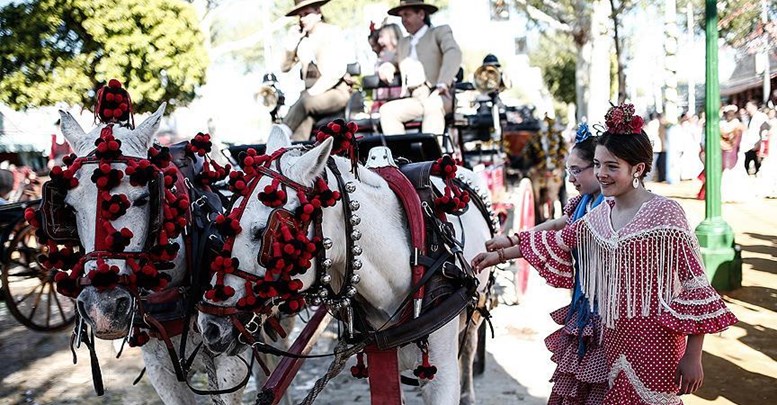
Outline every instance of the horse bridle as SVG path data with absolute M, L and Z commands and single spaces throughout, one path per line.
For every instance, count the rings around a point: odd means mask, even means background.
M 202 299 L 197 305 L 197 309 L 203 313 L 221 317 L 228 317 L 239 333 L 238 339 L 242 343 L 254 346 L 256 342 L 255 335 L 259 330 L 261 316 L 270 314 L 274 306 L 278 305 L 278 301 L 272 298 L 266 300 L 253 309 L 241 309 L 236 306 L 228 306 L 214 305 Z M 291 149 L 282 148 L 272 154 L 265 164 L 255 166 L 254 170 L 258 173 L 248 183 L 242 200 L 238 206 L 230 211 L 229 216 L 234 220 L 239 222 L 242 217 L 249 202 L 261 180 L 265 176 L 278 181 L 284 189 L 290 188 L 307 196 L 311 196 L 314 192 L 313 188 L 301 184 L 289 178 L 282 173 L 280 162 L 282 156 Z M 281 221 L 298 229 L 308 229 L 311 222 L 299 222 L 294 219 L 294 215 L 289 210 L 282 208 L 276 208 L 271 212 L 268 223 L 262 234 L 262 250 L 258 255 L 258 260 L 263 266 L 267 265 L 270 250 L 277 236 L 274 230 L 277 224 Z M 255 284 L 264 281 L 265 277 L 257 275 L 235 268 L 228 273 L 249 283 Z M 267 319 L 274 330 L 284 338 L 286 333 L 274 317 L 268 315 Z M 228 238 L 224 245 L 224 250 L 231 251 L 233 240 Z M 276 166 L 276 171 L 271 170 L 268 166 L 274 162 Z M 258 353 L 254 352 L 256 356 L 258 361 Z M 247 323 L 243 321 L 250 318 Z

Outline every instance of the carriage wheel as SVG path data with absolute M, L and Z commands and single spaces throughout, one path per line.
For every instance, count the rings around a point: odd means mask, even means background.
M 527 230 L 535 226 L 535 212 L 533 191 L 531 181 L 527 178 L 523 178 L 518 185 L 518 196 L 517 203 L 515 207 L 515 214 L 513 231 L 516 232 Z M 514 279 L 515 283 L 516 299 L 519 304 L 522 301 L 526 293 L 529 277 L 532 270 L 528 262 L 523 259 L 519 259 L 514 262 L 516 270 Z
M 20 226 L 7 247 L 7 255 L 4 259 L 2 271 L 2 290 L 6 305 L 13 316 L 21 323 L 32 330 L 46 332 L 62 330 L 74 322 L 76 311 L 75 300 L 58 294 L 54 286 L 52 273 L 44 268 L 37 259 L 38 254 L 45 253 L 45 246 L 38 245 L 34 229 L 30 226 Z

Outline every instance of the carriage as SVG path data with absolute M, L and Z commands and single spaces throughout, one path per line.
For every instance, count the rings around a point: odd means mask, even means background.
M 34 229 L 25 221 L 24 212 L 27 207 L 37 207 L 40 202 L 40 182 L 32 168 L 44 165 L 32 156 L 32 161 L 17 153 L 4 152 L 2 159 L 17 164 L 32 164 L 32 166 L 21 166 L 12 170 L 0 169 L 0 174 L 12 189 L 10 196 L 11 203 L 0 205 L 0 294 L 11 315 L 22 324 L 32 330 L 42 332 L 52 332 L 65 329 L 74 322 L 76 309 L 74 300 L 56 294 L 50 272 L 43 267 L 38 259 L 39 254 L 46 253 L 46 247 L 37 243 Z
M 552 122 L 544 130 L 532 107 L 503 105 L 499 97 L 504 86 L 500 70 L 493 65 L 485 64 L 476 70 L 473 82 L 464 81 L 463 69 L 459 69 L 453 92 L 453 111 L 446 115 L 445 133 L 437 135 L 422 134 L 420 121 L 406 122 L 407 135 L 382 136 L 377 109 L 367 107 L 365 100 L 372 100 L 373 105 L 390 101 L 395 92 L 385 91 L 402 86 L 398 74 L 390 84 L 381 80 L 375 75 L 362 76 L 344 111 L 317 117 L 315 128 L 337 118 L 357 123 L 360 132 L 359 149 L 363 160 L 371 149 L 376 146 L 388 146 L 395 156 L 416 162 L 438 159 L 443 153 L 454 155 L 463 166 L 476 172 L 488 189 L 488 196 L 498 217 L 501 234 L 525 230 L 554 217 L 557 203 L 565 204 L 564 174 L 561 166 L 552 171 L 544 169 L 545 156 L 555 152 L 541 149 L 548 147 L 541 137 L 561 139 L 560 133 L 554 133 Z M 260 88 L 261 100 L 271 112 L 274 122 L 280 122 L 280 110 L 285 98 L 279 89 L 273 75 L 265 75 L 272 76 L 274 80 L 266 80 Z M 515 298 L 518 303 L 526 292 L 531 271 L 526 260 L 518 259 L 514 267 Z M 262 149 L 263 145 L 236 145 L 229 147 L 228 156 L 234 164 L 239 153 L 250 147 Z M 348 73 L 353 79 L 361 76 L 361 70 L 357 62 L 348 65 Z M 558 147 L 563 149 L 563 142 L 557 142 Z M 562 149 L 555 154 L 566 154 Z

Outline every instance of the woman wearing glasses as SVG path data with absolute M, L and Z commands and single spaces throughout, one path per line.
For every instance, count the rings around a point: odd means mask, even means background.
M 553 353 L 551 359 L 558 364 L 551 380 L 554 383 L 548 404 L 601 404 L 607 388 L 607 378 L 608 372 L 603 349 L 599 343 L 601 324 L 598 315 L 589 309 L 589 304 L 580 287 L 580 269 L 576 267 L 574 285 L 571 279 L 563 279 L 547 278 L 548 283 L 555 287 L 573 289 L 571 304 L 552 313 L 550 317 L 562 327 L 545 339 L 546 346 Z M 592 136 L 587 124 L 583 123 L 578 128 L 574 145 L 566 162 L 567 179 L 573 184 L 580 195 L 570 200 L 564 209 L 564 215 L 560 218 L 548 221 L 537 226 L 532 230 L 559 230 L 582 217 L 602 202 L 603 198 L 600 190 L 600 185 L 593 171 L 593 162 L 596 143 L 596 138 Z M 517 242 L 514 236 L 503 236 L 494 238 L 486 243 L 487 250 L 493 252 L 511 246 Z

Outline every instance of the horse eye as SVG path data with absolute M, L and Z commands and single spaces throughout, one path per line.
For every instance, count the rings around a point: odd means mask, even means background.
M 263 235 L 265 228 L 266 227 L 257 227 L 253 229 L 251 237 L 252 237 L 252 241 L 260 241 Z
M 141 207 L 148 203 L 148 198 L 146 197 L 141 197 L 133 202 L 133 206 L 137 207 Z

